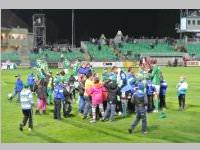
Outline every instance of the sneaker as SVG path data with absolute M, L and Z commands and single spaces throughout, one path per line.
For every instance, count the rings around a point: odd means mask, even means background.
M 158 112 L 158 110 L 154 110 L 153 112 Z
M 40 112 L 37 110 L 36 109 L 35 115 L 40 115 Z
M 46 110 L 43 110 L 43 115 L 48 115 L 46 112 Z
M 128 129 L 129 134 L 132 134 L 132 129 Z
M 142 131 L 142 134 L 147 134 L 147 131 Z
M 184 109 L 180 108 L 179 109 L 178 111 L 182 111 Z
M 70 114 L 66 114 L 65 113 L 64 118 L 66 118 L 70 117 Z
M 96 123 L 96 120 L 93 119 L 89 122 L 92 123 Z
M 23 131 L 23 124 L 20 124 L 19 130 L 22 131 Z

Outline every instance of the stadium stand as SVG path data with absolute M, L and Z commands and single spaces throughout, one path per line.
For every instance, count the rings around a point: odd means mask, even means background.
M 99 47 L 100 46 L 93 44 L 86 44 L 86 48 L 87 50 L 93 58 L 93 60 L 98 61 L 114 61 L 118 60 L 118 58 L 114 52 L 110 47 L 106 45 L 102 45 L 100 50 Z
M 8 60 L 9 59 L 11 61 L 20 61 L 20 55 L 18 54 L 10 54 L 4 53 L 6 54 L 1 54 L 1 60 L 4 61 Z
M 49 61 L 59 61 L 60 59 L 61 54 L 65 55 L 63 56 L 66 57 L 71 61 L 75 60 L 77 56 L 78 57 L 82 60 L 85 60 L 84 56 L 83 58 L 83 53 L 79 52 L 81 51 L 77 51 L 67 52 L 69 53 L 63 52 L 64 53 L 60 52 L 45 51 L 39 54 L 31 54 L 29 55 L 29 59 L 32 61 L 37 59 L 43 56 L 46 56 L 48 62 Z

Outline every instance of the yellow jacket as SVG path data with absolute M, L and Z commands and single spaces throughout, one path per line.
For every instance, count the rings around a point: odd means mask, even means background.
M 89 90 L 93 84 L 93 81 L 92 81 L 88 79 L 87 79 L 85 83 L 85 89 L 84 96 L 88 96 L 88 95 L 86 91 L 87 90 Z

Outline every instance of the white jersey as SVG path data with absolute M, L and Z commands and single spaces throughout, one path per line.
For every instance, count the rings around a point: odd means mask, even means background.
M 27 89 L 23 89 L 20 94 L 21 98 L 21 101 L 22 109 L 25 110 L 31 109 L 33 104 L 34 104 L 32 92 L 31 91 Z

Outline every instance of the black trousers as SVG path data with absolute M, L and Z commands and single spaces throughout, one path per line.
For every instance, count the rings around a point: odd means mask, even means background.
M 117 114 L 118 112 L 122 112 L 122 106 L 121 101 L 117 101 L 116 106 L 116 110 Z
M 69 100 L 65 99 L 67 100 L 62 101 L 63 109 L 63 116 L 65 117 L 69 116 L 71 111 L 72 111 L 72 104 Z
M 130 98 L 129 100 L 128 98 L 128 103 L 127 107 L 129 112 L 132 113 L 136 112 L 135 111 L 135 104 L 132 103 Z
M 29 121 L 29 128 L 33 128 L 33 123 L 32 114 L 32 110 L 30 109 L 26 110 L 22 110 L 22 112 L 24 116 L 21 124 L 24 126 L 26 125 L 27 121 Z
M 34 85 L 30 85 L 30 89 L 32 93 L 33 91 L 33 89 Z
M 179 104 L 179 108 L 184 109 L 185 107 L 185 94 L 181 94 L 178 96 Z
M 166 108 L 166 106 L 165 95 L 159 95 L 160 101 L 160 108 Z
M 10 65 L 7 65 L 7 70 L 10 70 Z
M 61 114 L 60 116 L 61 108 L 61 99 L 59 99 L 55 98 L 54 101 L 54 119 L 61 119 Z
M 148 112 L 153 111 L 154 107 L 153 100 L 153 95 L 147 95 L 148 103 Z

